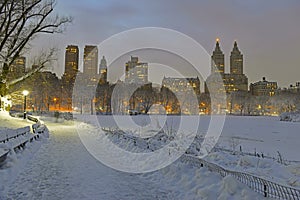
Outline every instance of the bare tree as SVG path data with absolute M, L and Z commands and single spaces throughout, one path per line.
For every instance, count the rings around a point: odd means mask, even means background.
M 162 86 L 160 93 L 160 102 L 162 106 L 166 109 L 167 113 L 178 113 L 180 112 L 180 108 L 177 97 L 176 96 L 171 90 L 167 87 Z
M 230 100 L 230 106 L 239 111 L 239 115 L 243 115 L 244 112 L 246 108 L 247 102 L 249 98 L 249 94 L 247 92 L 243 91 L 236 91 L 231 93 L 229 98 Z M 232 112 L 232 110 L 230 107 L 230 112 Z
M 7 75 L 10 69 L 10 67 L 13 63 L 25 50 L 30 48 L 30 43 L 37 35 L 45 33 L 45 34 L 62 33 L 64 30 L 66 25 L 73 20 L 69 17 L 62 17 L 53 14 L 55 4 L 55 0 L 2 0 L 0 4 L 0 64 L 2 68 L 0 83 L 1 88 L 0 94 L 3 95 L 6 91 L 7 85 Z M 50 51 L 48 55 L 43 58 L 49 58 L 41 62 L 39 67 L 34 71 L 37 71 L 44 67 L 47 62 L 51 60 L 48 56 L 53 56 L 53 52 Z M 14 80 L 9 84 L 14 84 L 25 79 L 34 73 L 33 71 L 22 79 Z
M 132 96 L 134 102 L 135 101 L 139 101 L 136 103 L 139 103 L 139 111 L 143 111 L 146 115 L 148 113 L 151 107 L 157 100 L 157 94 L 153 89 L 152 87 L 141 87 L 137 89 Z

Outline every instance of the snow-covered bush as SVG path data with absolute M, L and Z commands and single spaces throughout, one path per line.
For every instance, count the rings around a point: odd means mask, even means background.
M 284 112 L 286 113 L 282 113 L 280 116 L 280 121 L 287 121 L 296 122 L 300 122 L 300 112 Z

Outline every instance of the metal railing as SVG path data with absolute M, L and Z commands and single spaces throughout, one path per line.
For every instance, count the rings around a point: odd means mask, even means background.
M 198 158 L 194 156 L 187 155 L 183 155 L 181 158 L 182 161 L 186 163 L 192 164 L 193 166 L 200 167 L 205 167 L 209 169 L 210 171 L 219 173 L 222 177 L 224 177 L 230 175 L 232 176 L 249 187 L 256 192 L 260 193 L 261 194 L 265 197 L 269 197 L 281 199 L 292 200 L 299 200 L 300 198 L 300 189 L 288 186 L 285 186 L 266 179 L 264 179 L 254 175 L 242 172 L 234 171 L 226 169 L 213 163 L 208 162 L 202 159 Z

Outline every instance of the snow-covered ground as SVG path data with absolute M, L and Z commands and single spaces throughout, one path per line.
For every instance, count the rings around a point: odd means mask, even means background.
M 216 152 L 212 152 L 207 156 L 204 159 L 210 162 L 215 163 L 227 169 L 249 173 L 282 184 L 300 188 L 300 160 L 298 142 L 300 138 L 300 123 L 282 122 L 276 117 L 245 117 L 227 116 L 222 134 L 216 146 L 218 147 Z M 166 135 L 161 133 L 156 134 L 152 139 L 136 139 L 133 134 L 127 131 L 124 132 L 117 129 L 117 125 L 113 123 L 112 117 L 99 117 L 100 124 L 104 127 L 109 127 L 110 137 L 113 142 L 127 151 L 142 152 L 143 147 L 146 152 L 151 151 L 166 145 L 168 140 Z M 204 117 L 199 132 L 194 142 L 187 151 L 191 155 L 201 155 L 201 143 L 203 140 L 204 133 L 207 128 L 207 122 L 209 122 L 209 117 Z M 173 117 L 170 119 L 175 123 L 182 117 Z M 228 151 L 224 152 L 220 151 L 219 148 L 233 151 L 234 155 Z M 278 163 L 279 158 L 278 151 L 283 161 L 283 164 Z M 250 156 L 246 153 L 254 154 L 255 150 L 259 156 Z M 136 117 L 136 120 L 145 121 L 146 119 L 141 120 L 141 117 Z M 291 160 L 294 162 L 288 162 L 286 160 Z M 283 165 L 287 163 L 290 165 Z
M 16 154 L 16 158 L 10 161 L 11 165 L 4 169 L 0 169 L 0 199 L 263 199 L 261 195 L 252 191 L 246 186 L 240 183 L 230 176 L 223 178 L 219 175 L 209 171 L 205 168 L 198 168 L 182 163 L 178 160 L 165 168 L 149 173 L 134 174 L 117 171 L 104 165 L 89 154 L 79 137 L 76 128 L 72 122 L 55 123 L 55 120 L 45 121 L 50 131 L 50 138 L 35 145 L 30 146 L 20 153 Z M 218 146 L 229 149 L 241 146 L 243 151 L 256 152 L 277 156 L 276 152 L 279 151 L 285 159 L 300 160 L 298 153 L 300 149 L 297 144 L 300 138 L 298 131 L 300 127 L 300 123 L 280 122 L 278 118 L 253 117 L 227 117 L 225 124 Z M 286 183 L 293 182 L 293 186 L 299 186 L 300 166 L 295 165 L 286 167 L 272 161 L 260 158 L 237 155 L 221 152 L 215 152 L 208 155 L 205 159 L 219 164 L 227 168 L 259 174 L 263 177 L 280 181 Z M 30 124 L 25 120 L 15 119 L 1 113 L 0 127 L 18 128 Z M 117 128 L 110 116 L 100 116 L 99 121 L 102 126 L 113 128 Z M 200 135 L 205 133 L 210 118 L 205 116 L 198 131 Z M 142 126 L 147 123 L 147 116 L 135 116 L 134 121 Z M 178 117 L 173 116 L 172 123 L 176 127 Z M 131 147 L 129 140 L 127 147 Z M 275 176 L 276 172 L 281 177 Z M 141 129 L 135 133 L 141 133 Z

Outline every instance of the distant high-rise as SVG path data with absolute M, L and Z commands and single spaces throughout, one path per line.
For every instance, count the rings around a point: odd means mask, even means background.
M 106 56 L 103 56 L 100 62 L 99 70 L 100 74 L 99 72 L 100 75 L 100 79 L 99 83 L 102 84 L 108 83 L 107 82 L 107 63 L 105 57 Z
M 274 96 L 278 88 L 277 83 L 278 82 L 273 82 L 267 81 L 265 77 L 263 77 L 263 79 L 264 80 L 253 83 L 250 84 L 250 93 L 255 96 Z
M 230 58 L 230 73 L 225 73 L 224 59 L 224 55 L 220 48 L 219 39 L 217 39 L 215 49 L 211 57 L 212 59 L 212 67 L 211 65 L 212 74 L 207 78 L 205 88 L 206 93 L 210 92 L 207 89 L 208 84 L 212 91 L 213 90 L 220 92 L 224 92 L 229 93 L 239 91 L 248 91 L 248 80 L 247 76 L 243 72 L 243 56 L 237 46 L 237 42 L 234 42 L 234 46 Z M 222 79 L 222 83 L 223 87 L 220 87 L 220 77 L 216 73 L 220 73 Z
M 148 64 L 146 63 L 140 63 L 138 59 L 138 57 L 132 57 L 131 55 L 131 60 L 126 63 L 125 76 L 125 82 L 127 83 L 144 84 L 148 83 Z
M 69 45 L 66 47 L 65 54 L 65 71 L 62 77 L 61 82 L 61 93 L 59 99 L 60 106 L 70 109 L 72 106 L 72 89 L 74 85 L 76 77 L 79 71 L 78 72 L 79 58 L 79 50 L 78 46 L 74 45 Z
M 65 52 L 65 71 L 63 77 L 64 82 L 65 86 L 72 86 L 75 81 L 76 76 L 78 72 L 79 54 L 79 50 L 78 46 L 72 45 L 68 45 Z
M 233 50 L 232 50 L 230 58 L 230 73 L 233 74 L 243 74 L 243 56 L 238 48 L 237 43 L 235 40 L 234 45 Z
M 97 46 L 94 46 L 86 45 L 84 49 L 84 60 L 83 73 L 88 76 L 94 76 L 98 74 L 98 50 Z
M 223 74 L 224 73 L 225 63 L 224 59 L 224 55 L 220 47 L 219 40 L 217 37 L 216 42 L 216 46 L 211 57 L 211 72 L 214 73 L 219 73 Z
M 79 51 L 78 46 L 72 45 L 68 45 L 65 52 L 65 74 L 71 76 L 75 76 L 78 71 L 79 55 Z
M 10 70 L 8 75 L 8 79 L 11 80 L 15 78 L 22 77 L 20 76 L 24 75 L 26 67 L 26 57 L 22 57 L 24 56 L 20 57 L 17 57 L 10 67 Z

